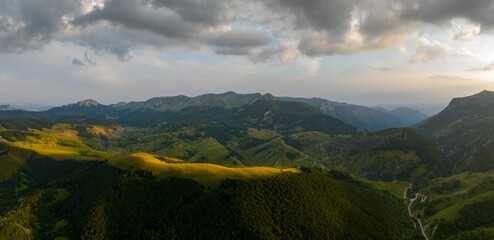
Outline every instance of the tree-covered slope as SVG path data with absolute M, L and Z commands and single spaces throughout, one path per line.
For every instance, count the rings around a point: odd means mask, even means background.
M 418 131 L 428 136 L 434 137 L 440 144 L 445 154 L 448 168 L 451 172 L 474 171 L 487 171 L 494 168 L 494 92 L 484 91 L 475 95 L 462 98 L 456 98 L 452 100 L 448 107 L 438 114 L 425 121 L 418 124 L 415 127 Z
M 441 152 L 439 146 L 433 141 L 422 136 L 411 129 L 390 129 L 381 131 L 364 133 L 352 136 L 345 136 L 331 137 L 323 134 L 305 133 L 299 133 L 290 135 L 287 139 L 288 144 L 296 147 L 301 150 L 316 163 L 329 168 L 350 172 L 359 176 L 371 179 L 389 181 L 398 180 L 415 182 L 422 185 L 428 181 L 436 177 L 445 175 L 446 171 L 443 165 Z
M 338 172 L 325 173 L 317 171 L 310 171 L 302 173 L 285 173 L 274 176 L 250 179 L 227 180 L 217 186 L 206 186 L 192 180 L 162 176 L 157 178 L 149 172 L 137 169 L 124 170 L 112 167 L 103 162 L 82 162 L 83 166 L 51 181 L 32 185 L 29 191 L 23 192 L 21 201 L 8 205 L 2 205 L 3 209 L 0 213 L 0 239 L 53 239 L 59 237 L 73 239 L 249 239 L 291 239 L 295 238 L 318 239 L 409 239 L 414 235 L 412 226 L 404 213 L 404 206 L 400 200 L 390 195 L 376 191 Z M 20 180 L 12 179 L 7 183 L 2 183 L 1 199 L 15 195 L 15 187 Z M 54 169 L 64 161 L 52 161 Z

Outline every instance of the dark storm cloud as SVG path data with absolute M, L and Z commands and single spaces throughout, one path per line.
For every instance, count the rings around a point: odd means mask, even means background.
M 259 47 L 267 44 L 271 41 L 269 37 L 265 34 L 259 32 L 253 31 L 226 31 L 224 32 L 220 32 L 209 37 L 208 38 L 208 42 L 212 45 L 221 47 L 236 48 Z
M 294 30 L 301 31 L 299 49 L 303 54 L 311 56 L 317 56 L 341 54 L 349 54 L 376 49 L 386 48 L 394 45 L 402 39 L 400 34 L 404 31 L 406 24 L 401 22 L 398 15 L 402 12 L 398 7 L 400 1 L 372 0 L 310 0 L 306 1 L 298 0 L 265 0 L 266 5 L 272 12 L 286 16 L 283 20 L 294 26 Z
M 136 42 L 129 42 L 122 40 L 117 40 L 110 46 L 104 46 L 104 41 L 98 41 L 103 37 L 96 37 L 97 41 L 86 39 L 85 44 L 96 49 L 103 49 L 117 55 L 120 60 L 126 60 L 129 55 L 129 49 L 138 43 L 153 46 L 160 49 L 168 45 L 187 45 L 196 48 L 212 46 L 216 53 L 224 55 L 249 55 L 252 49 L 270 43 L 271 39 L 263 33 L 255 31 L 235 30 L 219 31 L 209 29 L 217 24 L 226 17 L 225 6 L 219 1 L 174 1 L 154 0 L 149 6 L 146 1 L 123 0 L 108 0 L 103 8 L 96 8 L 90 12 L 73 20 L 73 25 L 85 28 L 103 20 L 113 24 L 137 31 L 150 37 L 122 36 L 126 39 L 133 38 Z M 164 39 L 159 40 L 150 33 L 161 35 Z M 170 39 L 180 41 L 170 44 Z M 150 32 L 142 32 L 143 29 Z M 149 42 L 150 38 L 154 40 Z
M 114 24 L 120 24 L 131 29 L 140 30 L 149 30 L 170 38 L 189 39 L 201 29 L 195 25 L 182 20 L 181 17 L 170 12 L 158 11 L 154 11 L 148 7 L 146 7 L 142 1 L 130 0 L 110 0 L 105 2 L 105 7 L 101 9 L 97 8 L 85 15 L 76 18 L 72 23 L 77 26 L 86 26 L 102 20 L 106 20 Z
M 125 61 L 131 58 L 130 50 L 138 44 L 156 47 L 157 48 L 162 48 L 167 44 L 174 46 L 177 44 L 172 41 L 168 41 L 160 35 L 152 32 L 146 33 L 148 32 L 136 31 L 122 26 L 118 26 L 109 28 L 103 24 L 97 24 L 88 26 L 62 38 L 66 41 L 70 41 L 89 48 L 98 54 L 102 54 L 106 52 L 116 55 L 120 61 Z
M 248 55 L 251 53 L 251 49 L 247 48 L 220 48 L 215 50 L 215 53 L 222 55 L 232 55 L 239 56 Z
M 436 24 L 445 22 L 455 18 L 465 18 L 477 23 L 479 23 L 485 28 L 490 28 L 494 27 L 494 0 L 477 0 L 473 1 L 463 0 L 421 0 L 419 1 L 407 3 L 402 15 L 403 19 L 408 19 L 426 22 Z
M 19 11 L 25 25 L 24 30 L 28 36 L 44 36 L 56 32 L 64 27 L 64 23 L 61 21 L 64 16 L 72 14 L 80 8 L 80 1 L 74 0 L 42 0 L 38 1 L 26 0 L 17 1 L 19 7 Z
M 64 17 L 69 17 L 77 13 L 81 7 L 81 1 L 77 0 L 39 0 L 35 1 L 27 0 L 5 0 L 0 3 L 0 51 L 14 51 L 25 50 L 33 48 L 37 48 L 45 44 L 51 40 L 53 34 L 65 28 L 67 24 L 64 21 Z
M 294 18 L 295 27 L 302 29 L 311 28 L 317 31 L 323 30 L 335 32 L 337 33 L 345 31 L 348 27 L 348 19 L 350 19 L 352 11 L 358 0 L 268 0 L 263 1 L 270 10 L 288 16 L 293 16 Z
M 201 0 L 153 0 L 152 3 L 154 7 L 160 8 L 164 7 L 168 8 L 172 10 L 181 16 L 184 20 L 197 23 L 208 25 L 216 25 L 222 22 L 227 20 L 225 13 L 229 7 L 227 5 L 229 1 L 217 0 L 208 0 L 210 1 Z
M 251 55 L 253 49 L 257 47 L 262 47 L 268 44 L 272 41 L 266 34 L 254 31 L 226 31 L 222 32 L 215 33 L 207 37 L 207 42 L 216 48 L 215 53 L 223 55 L 234 55 L 238 56 L 245 55 Z

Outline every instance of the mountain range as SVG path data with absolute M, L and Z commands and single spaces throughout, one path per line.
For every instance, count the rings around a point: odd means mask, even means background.
M 237 94 L 233 92 L 228 92 L 220 94 L 206 94 L 195 97 L 188 97 L 183 95 L 172 97 L 159 97 L 140 102 L 119 103 L 106 106 L 98 103 L 93 100 L 88 100 L 82 101 L 76 104 L 71 104 L 61 107 L 50 109 L 49 113 L 63 112 L 67 113 L 73 108 L 73 114 L 80 113 L 85 108 L 74 108 L 77 106 L 82 107 L 98 107 L 101 114 L 113 115 L 119 112 L 148 111 L 155 112 L 178 112 L 186 108 L 193 107 L 201 107 L 199 108 L 214 107 L 228 109 L 238 108 L 244 105 L 260 100 L 266 100 L 270 101 L 277 100 L 287 102 L 302 102 L 320 110 L 324 114 L 341 120 L 359 129 L 376 130 L 382 130 L 387 128 L 400 127 L 405 127 L 411 125 L 427 118 L 428 116 L 416 110 L 402 107 L 397 108 L 390 111 L 362 106 L 335 102 L 323 99 L 315 98 L 306 99 L 302 98 L 276 97 L 270 94 L 262 95 L 258 93 L 250 94 Z M 92 113 L 95 113 L 94 108 Z
M 473 96 L 453 99 L 443 111 L 408 128 L 388 127 L 409 125 L 426 117 L 420 112 L 404 108 L 389 111 L 313 98 L 308 99 L 279 97 L 268 94 L 238 94 L 231 92 L 190 97 L 183 96 L 152 98 L 146 101 L 105 105 L 93 100 L 86 100 L 39 112 L 13 110 L 0 112 L 0 239 L 209 239 L 213 238 L 286 239 L 298 238 L 327 239 L 488 239 L 494 238 L 493 204 L 494 138 L 494 92 L 485 91 Z

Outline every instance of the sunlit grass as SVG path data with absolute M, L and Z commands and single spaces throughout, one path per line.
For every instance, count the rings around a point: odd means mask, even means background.
M 241 179 L 263 177 L 282 173 L 283 172 L 298 172 L 298 170 L 294 168 L 281 169 L 266 167 L 254 167 L 232 168 L 206 163 L 168 163 L 157 158 L 151 154 L 143 153 L 136 153 L 129 156 L 123 157 L 117 157 L 110 160 L 110 164 L 123 168 L 129 168 L 133 167 L 145 170 L 150 171 L 156 176 L 161 177 L 182 177 L 192 179 L 207 185 L 214 185 L 226 179 Z
M 50 128 L 43 128 L 42 130 L 30 129 L 28 132 L 34 136 L 27 136 L 26 140 L 11 142 L 1 138 L 0 141 L 7 143 L 13 146 L 32 150 L 42 155 L 48 156 L 56 160 L 71 159 L 83 160 L 102 159 L 110 156 L 109 153 L 92 149 L 91 147 L 87 146 L 75 130 L 70 127 L 72 126 L 65 124 L 57 124 Z

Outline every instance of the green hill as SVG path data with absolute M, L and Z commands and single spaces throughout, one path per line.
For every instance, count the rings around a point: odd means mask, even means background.
M 494 238 L 494 204 L 494 171 L 483 173 L 470 173 L 466 172 L 446 178 L 440 178 L 436 179 L 427 187 L 420 192 L 428 197 L 414 206 L 415 211 L 419 212 L 424 220 L 428 228 L 429 236 L 434 235 L 434 239 L 490 239 Z
M 298 173 L 283 173 L 275 176 L 250 179 L 227 180 L 214 187 L 203 185 L 195 181 L 163 175 L 159 176 L 138 168 L 124 170 L 112 167 L 105 163 L 84 161 L 81 166 L 54 180 L 41 182 L 31 179 L 36 184 L 20 196 L 21 200 L 7 205 L 3 204 L 0 213 L 0 239 L 53 239 L 57 238 L 106 239 L 233 239 L 288 239 L 299 238 L 322 239 L 410 239 L 415 234 L 400 200 L 388 194 L 378 192 L 337 172 L 324 173 L 317 171 Z M 1 201 L 15 194 L 14 187 L 20 180 L 12 179 L 2 187 Z M 64 161 L 45 162 L 56 172 Z

